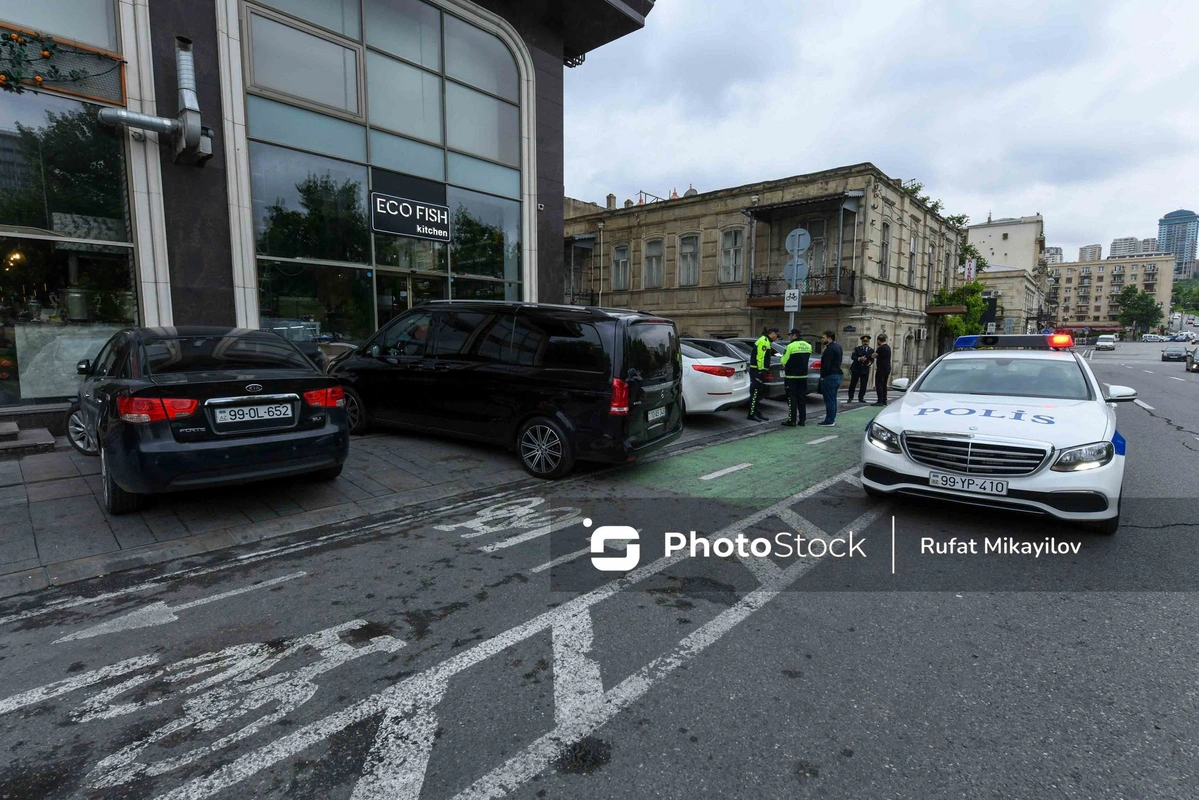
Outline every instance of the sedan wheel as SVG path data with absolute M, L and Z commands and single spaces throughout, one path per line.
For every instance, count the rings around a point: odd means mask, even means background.
M 144 504 L 145 496 L 123 490 L 112 478 L 108 463 L 108 459 L 102 448 L 100 452 L 101 462 L 101 476 L 102 494 L 104 505 L 107 511 L 114 516 L 138 511 Z
M 80 453 L 89 456 L 95 456 L 99 454 L 94 437 L 88 429 L 80 407 L 75 403 L 68 412 L 66 422 L 67 438 L 71 445 Z
M 554 479 L 567 474 L 573 466 L 574 460 L 570 445 L 562 429 L 550 419 L 540 418 L 531 421 L 524 426 L 518 439 L 518 450 L 522 463 L 527 471 L 539 478 Z
M 369 424 L 365 407 L 357 392 L 349 388 L 344 388 L 345 406 L 349 433 L 357 435 L 367 432 Z

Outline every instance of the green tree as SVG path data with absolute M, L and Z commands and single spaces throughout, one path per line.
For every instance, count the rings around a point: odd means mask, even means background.
M 1164 315 L 1163 309 L 1154 296 L 1148 294 L 1134 285 L 1124 286 L 1118 297 L 1118 301 L 1120 309 L 1119 322 L 1123 327 L 1132 329 L 1134 333 L 1142 329 L 1146 330 L 1160 324 Z
M 976 280 L 950 291 L 943 289 L 937 292 L 932 302 L 933 306 L 967 306 L 965 314 L 946 315 L 942 321 L 942 332 L 951 338 L 966 335 L 979 334 L 985 331 L 980 319 L 986 307 L 986 302 L 981 295 L 985 285 Z

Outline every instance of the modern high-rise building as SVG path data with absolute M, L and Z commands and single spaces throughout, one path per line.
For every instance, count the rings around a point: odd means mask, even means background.
M 1150 238 L 1141 239 L 1141 253 L 1149 253 L 1158 252 L 1158 240 L 1155 236 Z
M 1064 261 L 1063 249 L 1060 247 L 1046 247 L 1044 250 L 1044 257 L 1047 264 L 1058 264 Z
M 1174 254 L 1176 268 L 1180 268 L 1187 264 L 1195 262 L 1197 245 L 1199 241 L 1199 215 L 1192 211 L 1180 209 L 1167 214 L 1159 220 L 1158 243 L 1160 251 Z
M 1078 261 L 1082 262 L 1087 261 L 1097 261 L 1102 259 L 1102 244 L 1093 244 L 1080 247 L 1079 252 Z
M 1123 237 L 1112 240 L 1109 257 L 1118 257 L 1136 254 L 1142 251 L 1142 240 L 1137 237 Z

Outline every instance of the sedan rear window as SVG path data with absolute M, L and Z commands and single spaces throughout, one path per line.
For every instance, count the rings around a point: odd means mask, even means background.
M 143 344 L 145 371 L 150 375 L 247 369 L 314 369 L 311 362 L 286 341 L 272 334 L 256 332 L 242 332 L 228 335 L 167 337 L 145 340 Z
M 681 345 L 681 352 L 686 358 L 697 359 L 720 358 L 721 356 L 714 352 L 702 347 L 684 342 Z
M 1072 361 L 1062 360 L 998 357 L 991 358 L 945 359 L 936 364 L 914 389 L 919 392 L 976 395 L 1031 397 L 1074 400 L 1088 400 L 1091 396 L 1087 381 L 1080 366 Z

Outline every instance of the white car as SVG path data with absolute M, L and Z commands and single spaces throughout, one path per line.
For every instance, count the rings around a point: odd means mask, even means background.
M 1160 342 L 1165 341 L 1165 338 L 1159 335 L 1155 334 L 1144 334 L 1141 338 L 1141 342 Z
M 1096 339 L 1095 350 L 1110 350 L 1114 351 L 1116 348 L 1116 336 L 1108 334 L 1110 335 L 1101 335 Z
M 684 414 L 691 415 L 695 414 L 716 413 L 748 402 L 750 395 L 750 382 L 746 360 L 719 355 L 691 344 L 680 343 L 683 366 L 683 382 Z
M 904 378 L 891 384 L 905 395 L 882 410 L 868 425 L 862 446 L 861 484 L 869 495 L 903 494 L 1032 513 L 1085 524 L 1110 535 L 1118 528 L 1126 442 L 1117 430 L 1113 403 L 1134 401 L 1138 394 L 1130 387 L 1111 385 L 1104 391 L 1085 360 L 1073 351 L 1069 334 L 1028 336 L 967 336 L 958 338 L 954 351 L 938 358 L 911 384 Z

